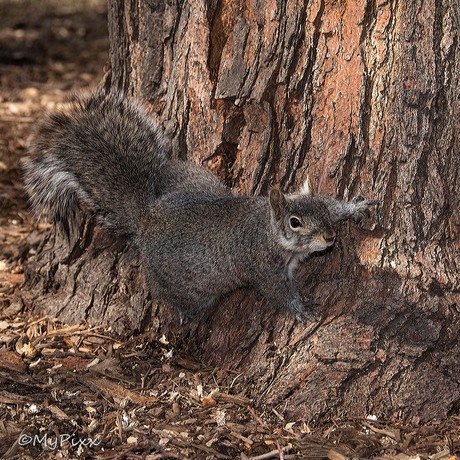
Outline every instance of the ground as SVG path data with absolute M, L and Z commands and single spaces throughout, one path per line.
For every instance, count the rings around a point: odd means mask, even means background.
M 24 266 L 48 229 L 49 224 L 38 224 L 29 212 L 21 184 L 20 159 L 26 152 L 30 132 L 43 110 L 51 110 L 61 104 L 69 91 L 91 87 L 102 77 L 108 54 L 105 2 L 100 0 L 73 1 L 69 0 L 0 0 L 0 338 L 0 454 L 4 459 L 31 458 L 161 459 L 166 458 L 193 459 L 277 459 L 416 458 L 453 459 L 460 451 L 460 419 L 455 417 L 423 426 L 410 426 L 394 420 L 354 419 L 335 418 L 310 425 L 306 421 L 286 419 L 282 411 L 246 397 L 245 388 L 258 382 L 248 382 L 244 375 L 224 369 L 210 368 L 188 356 L 186 350 L 176 348 L 171 339 L 140 336 L 125 342 L 117 341 L 108 331 L 86 325 L 64 325 L 52 318 L 31 318 L 21 300 L 21 286 Z

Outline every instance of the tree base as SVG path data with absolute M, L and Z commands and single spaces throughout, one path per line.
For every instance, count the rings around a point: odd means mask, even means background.
M 52 231 L 27 266 L 26 279 L 22 292 L 23 300 L 33 313 L 50 315 L 70 324 L 83 322 L 109 329 L 114 335 L 123 338 L 146 332 L 154 339 L 165 335 L 178 350 L 192 355 L 206 365 L 234 369 L 244 374 L 248 384 L 248 396 L 285 409 L 291 418 L 313 420 L 335 414 L 351 417 L 373 414 L 383 418 L 416 417 L 423 421 L 442 418 L 457 409 L 460 399 L 460 345 L 460 320 L 452 298 L 420 293 L 415 283 L 404 282 L 389 272 L 372 273 L 356 269 L 350 278 L 339 278 L 336 271 L 343 247 L 320 258 L 309 259 L 301 271 L 299 281 L 304 288 L 312 290 L 308 296 L 316 306 L 322 321 L 301 326 L 288 312 L 272 310 L 250 291 L 239 291 L 222 300 L 217 307 L 183 327 L 179 326 L 179 315 L 169 307 L 155 303 L 150 297 L 136 249 L 129 242 L 116 240 L 88 221 L 78 242 L 71 247 Z M 418 303 L 414 300 L 423 295 L 425 301 Z

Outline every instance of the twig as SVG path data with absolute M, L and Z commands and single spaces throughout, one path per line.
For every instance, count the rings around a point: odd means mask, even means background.
M 258 424 L 265 428 L 267 428 L 267 425 L 260 417 L 251 406 L 246 407 Z
M 49 316 L 45 316 L 39 319 L 38 319 L 26 324 L 27 327 L 30 327 L 34 325 L 38 324 L 47 320 L 49 320 Z
M 283 450 L 280 446 L 279 442 L 277 439 L 276 444 L 278 449 L 279 455 L 279 460 L 284 460 L 284 457 Z
M 278 458 L 281 460 L 295 459 L 295 456 L 291 455 L 284 456 L 283 451 L 287 451 L 291 448 L 287 447 L 281 448 L 280 447 L 278 443 L 278 449 L 271 451 L 267 453 L 252 457 L 249 458 L 249 460 L 265 460 L 274 458 Z
M 370 430 L 378 434 L 380 434 L 388 437 L 398 442 L 400 441 L 400 439 L 399 430 L 390 430 L 380 429 L 368 423 L 363 421 L 362 424 Z

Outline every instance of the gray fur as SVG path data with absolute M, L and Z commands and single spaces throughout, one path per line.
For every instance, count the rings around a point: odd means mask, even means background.
M 335 234 L 333 224 L 348 218 L 361 218 L 372 203 L 366 200 L 347 202 L 314 194 L 309 181 L 296 193 L 287 196 L 275 188 L 268 197 L 236 197 L 210 172 L 192 163 L 171 159 L 166 153 L 156 126 L 138 101 L 125 99 L 119 94 L 98 92 L 88 98 L 75 101 L 66 112 L 52 115 L 38 128 L 32 148 L 32 155 L 24 161 L 26 191 L 36 212 L 53 219 L 66 230 L 78 226 L 81 218 L 92 213 L 104 224 L 119 235 L 130 235 L 140 250 L 153 296 L 170 304 L 180 311 L 181 319 L 195 316 L 200 311 L 211 306 L 225 294 L 243 287 L 255 287 L 270 303 L 289 310 L 301 320 L 315 318 L 305 307 L 295 284 L 294 275 L 298 264 L 312 253 L 326 249 L 334 244 Z
M 65 228 L 73 226 L 73 221 L 87 211 L 94 213 L 102 221 L 115 232 L 130 235 L 134 234 L 142 216 L 148 212 L 149 205 L 160 193 L 159 177 L 151 172 L 160 170 L 167 160 L 156 126 L 140 105 L 124 98 L 119 94 L 98 92 L 87 98 L 75 100 L 62 112 L 49 115 L 36 131 L 31 148 L 32 155 L 24 161 L 26 191 L 37 213 L 52 217 Z

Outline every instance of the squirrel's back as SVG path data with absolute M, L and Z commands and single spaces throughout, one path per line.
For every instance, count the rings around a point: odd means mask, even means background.
M 184 189 L 189 186 L 217 193 L 225 193 L 226 188 L 210 173 L 190 163 L 169 159 L 156 125 L 138 100 L 126 98 L 118 92 L 98 91 L 86 97 L 73 99 L 63 111 L 47 115 L 36 131 L 31 147 L 31 155 L 24 160 L 25 188 L 35 211 L 40 215 L 50 218 L 68 234 L 71 228 L 78 226 L 83 215 L 94 214 L 108 227 L 118 234 L 130 235 L 136 232 L 151 203 L 162 194 Z

